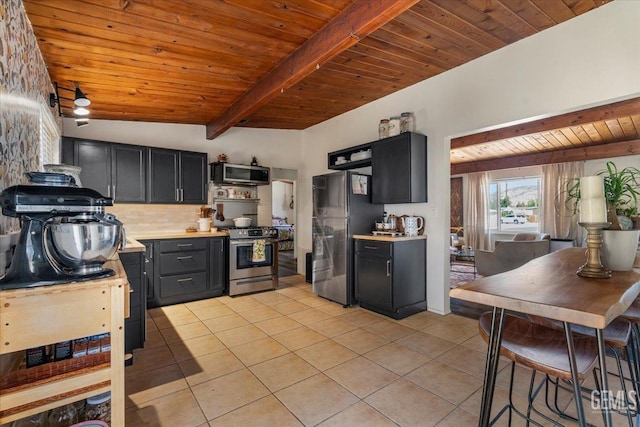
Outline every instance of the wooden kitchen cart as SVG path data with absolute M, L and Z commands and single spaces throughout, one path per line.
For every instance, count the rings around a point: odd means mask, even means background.
M 15 365 L 24 355 L 26 349 L 106 333 L 111 334 L 111 352 L 49 363 L 31 368 L 3 372 L 0 390 L 0 424 L 5 423 L 96 395 L 107 391 L 111 392 L 112 426 L 124 426 L 124 322 L 129 302 L 127 278 L 120 262 L 116 260 L 106 263 L 105 267 L 113 269 L 117 274 L 109 278 L 65 284 L 0 291 L 0 354 L 4 367 L 8 364 Z

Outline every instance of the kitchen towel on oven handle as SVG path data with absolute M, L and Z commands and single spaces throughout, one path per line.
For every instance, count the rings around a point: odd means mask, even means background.
M 252 262 L 264 262 L 266 259 L 265 251 L 265 247 L 266 245 L 265 240 L 261 239 L 257 240 L 254 240 L 252 250 Z

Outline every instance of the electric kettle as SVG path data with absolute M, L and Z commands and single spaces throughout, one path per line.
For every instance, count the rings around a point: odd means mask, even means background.
M 402 216 L 402 222 L 405 234 L 405 235 L 410 236 L 417 236 L 424 225 L 424 219 L 419 216 Z

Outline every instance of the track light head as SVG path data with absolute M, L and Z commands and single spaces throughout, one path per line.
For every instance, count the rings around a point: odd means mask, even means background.
M 90 106 L 91 102 L 85 95 L 79 87 L 75 87 L 75 95 L 74 104 L 78 107 L 85 107 Z
M 73 111 L 76 116 L 85 116 L 89 115 L 90 111 L 87 109 L 83 107 L 76 107 Z

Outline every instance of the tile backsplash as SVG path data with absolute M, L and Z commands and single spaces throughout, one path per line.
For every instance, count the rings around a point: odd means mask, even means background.
M 198 218 L 200 211 L 200 205 L 155 204 L 117 204 L 107 209 L 108 212 L 113 214 L 124 224 L 125 232 L 130 236 L 141 234 L 183 231 L 188 227 L 197 227 L 196 219 Z

